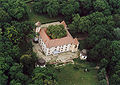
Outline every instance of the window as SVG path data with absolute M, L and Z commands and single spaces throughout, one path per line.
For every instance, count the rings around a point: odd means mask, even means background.
M 54 51 L 57 51 L 57 47 L 56 48 L 55 46 Z
M 75 45 L 75 48 L 77 48 L 77 45 Z
M 65 48 L 65 51 L 67 51 L 67 48 Z
M 60 52 L 60 47 L 59 50 Z
M 47 51 L 50 52 L 50 50 Z

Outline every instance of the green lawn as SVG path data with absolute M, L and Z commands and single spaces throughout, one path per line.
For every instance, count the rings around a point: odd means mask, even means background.
M 28 5 L 27 10 L 29 18 L 29 21 L 31 21 L 35 23 L 35 22 L 40 21 L 41 23 L 45 23 L 57 21 L 61 21 L 63 19 L 59 18 L 51 18 L 45 15 L 38 15 L 35 13 L 34 12 L 32 9 L 32 7 L 31 3 L 27 4 L 27 7 Z
M 76 70 L 72 67 L 75 66 L 70 64 L 71 65 L 67 65 L 64 67 L 62 69 L 59 73 L 57 70 L 56 74 L 57 72 L 58 81 L 59 85 L 97 85 L 97 80 L 98 82 L 97 78 L 96 74 L 97 76 L 97 70 L 94 70 L 93 67 L 90 66 L 89 63 L 81 63 L 81 66 L 84 67 L 85 66 L 90 68 L 88 69 L 92 69 L 88 71 L 90 72 L 84 72 L 84 69 L 82 68 L 78 69 L 80 70 Z

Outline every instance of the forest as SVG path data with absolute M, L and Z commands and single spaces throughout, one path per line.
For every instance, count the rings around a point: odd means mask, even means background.
M 32 42 L 33 37 L 34 38 L 35 34 L 33 30 L 34 30 L 35 26 L 33 22 L 29 20 L 30 18 L 28 11 L 28 4 L 31 3 L 32 8 L 34 12 L 35 13 L 39 15 L 44 15 L 48 17 L 53 18 L 59 17 L 63 19 L 67 22 L 70 31 L 72 35 L 81 33 L 83 34 L 87 34 L 87 38 L 83 40 L 79 40 L 80 45 L 79 46 L 79 50 L 86 49 L 88 50 L 88 57 L 87 61 L 95 64 L 100 66 L 100 69 L 98 71 L 98 75 L 99 85 L 106 85 L 105 75 L 108 74 L 107 75 L 109 79 L 109 84 L 112 85 L 119 85 L 120 83 L 120 0 L 0 0 L 0 85 L 59 85 L 57 81 L 57 79 L 56 75 L 52 66 L 48 64 L 45 68 L 41 68 L 35 67 L 35 62 L 37 61 L 37 57 L 35 53 L 33 52 L 32 47 L 33 47 Z

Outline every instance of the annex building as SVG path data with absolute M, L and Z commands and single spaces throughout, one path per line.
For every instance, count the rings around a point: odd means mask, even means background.
M 69 51 L 74 52 L 76 52 L 78 49 L 79 43 L 77 39 L 78 38 L 73 38 L 67 29 L 68 29 L 66 24 L 63 20 L 62 22 L 55 22 L 42 25 L 38 27 L 36 27 L 36 32 L 40 33 L 39 34 L 39 40 L 38 38 L 40 47 L 46 56 L 48 55 L 55 54 L 56 54 Z M 61 25 L 59 24 L 63 24 L 65 29 L 67 33 L 67 36 L 64 37 L 59 39 L 52 39 L 47 35 L 46 31 L 48 26 L 53 25 Z

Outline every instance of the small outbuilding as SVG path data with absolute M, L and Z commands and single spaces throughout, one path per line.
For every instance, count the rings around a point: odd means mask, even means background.
M 41 25 L 41 23 L 38 21 L 38 22 L 34 24 L 38 27 L 42 26 Z
M 87 58 L 87 51 L 88 50 L 84 49 L 80 52 L 80 59 L 82 60 L 86 60 Z
M 41 28 L 41 23 L 38 21 L 39 22 L 35 23 L 36 28 L 35 31 L 37 33 L 39 33 Z
M 33 40 L 34 43 L 38 43 L 38 38 L 36 36 Z
M 43 58 L 39 58 L 36 63 L 36 67 L 45 67 L 46 63 L 46 62 Z

